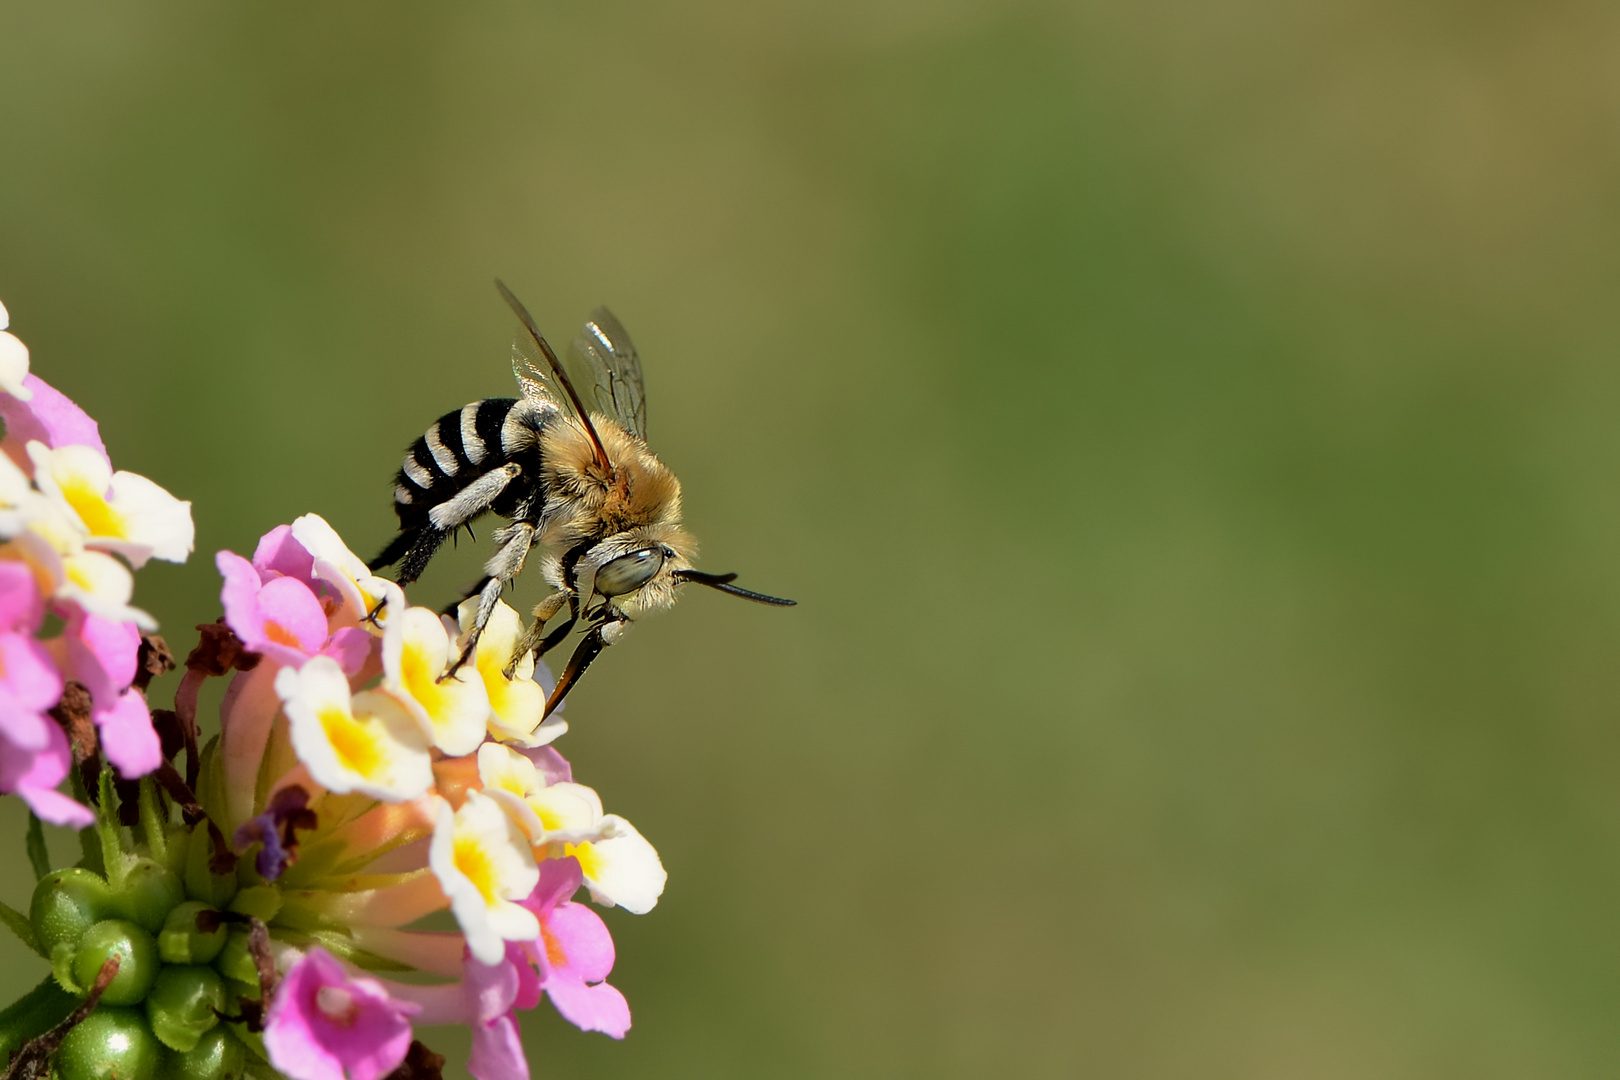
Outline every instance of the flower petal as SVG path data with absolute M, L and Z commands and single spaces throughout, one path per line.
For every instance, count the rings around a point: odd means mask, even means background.
M 49 447 L 80 445 L 89 447 L 106 459 L 106 453 L 97 424 L 76 404 L 32 373 L 23 380 L 23 386 L 33 396 L 25 401 L 10 395 L 0 396 L 0 419 L 4 420 L 6 432 L 3 448 L 9 457 L 21 464 L 28 463 L 26 444 L 30 441 L 38 441 Z
M 129 690 L 116 699 L 110 708 L 97 708 L 92 713 L 92 719 L 97 725 L 102 749 L 123 778 L 130 779 L 152 772 L 162 764 L 161 742 L 152 724 L 150 711 L 142 693 L 137 690 Z
M 358 792 L 389 802 L 401 802 L 421 796 L 432 783 L 431 761 L 426 740 L 415 721 L 392 695 L 374 690 L 351 695 L 348 679 L 335 659 L 319 655 L 297 669 L 286 667 L 276 674 L 275 689 L 285 705 L 293 748 L 316 782 L 336 793 Z
M 273 1067 L 293 1080 L 344 1080 L 377 1080 L 394 1070 L 404 1060 L 413 1037 L 409 1017 L 419 1011 L 417 1005 L 392 998 L 378 980 L 349 974 L 329 953 L 317 945 L 291 967 L 277 989 L 265 1019 L 264 1043 Z
M 279 525 L 265 534 L 257 546 L 251 562 L 264 581 L 278 575 L 308 581 L 313 577 L 312 569 L 313 561 L 308 551 L 294 537 L 290 525 Z
M 498 963 L 505 952 L 504 940 L 533 940 L 540 930 L 534 913 L 514 902 L 528 896 L 540 877 L 528 845 L 517 826 L 495 801 L 473 790 L 459 810 L 452 812 L 446 803 L 441 808 L 430 852 L 430 863 L 467 938 L 468 947 L 474 957 L 486 964 Z
M 450 636 L 436 614 L 426 608 L 412 607 L 387 623 L 383 641 L 384 686 L 399 693 L 430 734 L 435 746 L 452 756 L 470 754 L 484 741 L 490 708 L 483 684 L 474 672 L 464 667 L 451 678 L 443 678 L 451 658 Z
M 0 391 L 26 402 L 32 398 L 32 393 L 24 384 L 29 371 L 29 353 L 27 347 L 12 334 L 0 328 Z
M 620 906 L 633 913 L 642 914 L 654 908 L 665 886 L 667 875 L 654 848 L 628 821 L 614 815 L 603 817 L 602 825 L 613 828 L 613 836 L 599 841 L 565 845 L 565 853 L 579 860 L 586 884 L 594 900 L 607 906 Z

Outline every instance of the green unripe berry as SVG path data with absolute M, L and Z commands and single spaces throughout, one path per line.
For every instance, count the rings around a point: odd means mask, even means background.
M 145 999 L 145 1009 L 154 1035 L 173 1051 L 189 1051 L 197 1045 L 199 1038 L 218 1023 L 217 1011 L 225 1006 L 224 981 L 213 969 L 199 965 L 168 965 L 160 971 Z
M 152 985 L 160 965 L 156 943 L 150 934 L 132 922 L 114 919 L 97 923 L 86 932 L 73 959 L 73 976 L 81 991 L 88 992 L 106 960 L 116 954 L 120 961 L 119 970 L 107 987 L 101 1000 L 103 1004 L 118 1006 L 137 1004 L 144 998 Z
M 167 1052 L 163 1055 L 163 1067 L 160 1074 L 164 1080 L 240 1080 L 244 1073 L 246 1055 L 242 1044 L 230 1035 L 222 1024 L 201 1036 L 195 1047 L 183 1053 Z
M 225 944 L 227 932 L 222 924 L 210 933 L 205 933 L 197 927 L 197 916 L 202 912 L 215 910 L 200 902 L 187 900 L 170 912 L 158 937 L 159 952 L 165 962 L 176 964 L 205 964 L 213 961 Z
M 34 891 L 30 907 L 30 920 L 39 943 L 48 955 L 58 945 L 65 943 L 76 946 L 80 938 L 91 926 L 113 914 L 111 893 L 105 881 L 97 874 L 81 868 L 70 868 L 51 872 L 39 881 Z
M 163 926 L 166 918 L 172 909 L 185 900 L 185 892 L 181 880 L 159 862 L 145 856 L 132 859 L 124 873 L 123 884 L 114 897 L 115 913 L 152 933 L 157 933 Z
M 228 978 L 257 988 L 259 984 L 258 969 L 249 948 L 249 932 L 241 927 L 233 927 L 229 932 L 224 946 L 214 963 L 215 969 Z
M 161 1047 L 148 1028 L 144 1014 L 138 1009 L 111 1007 L 103 1004 L 68 1033 L 56 1055 L 55 1068 L 60 1080 L 151 1080 L 158 1075 Z

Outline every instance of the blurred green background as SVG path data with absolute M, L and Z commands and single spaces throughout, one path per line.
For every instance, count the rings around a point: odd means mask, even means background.
M 3 0 L 0 20 L 0 293 L 40 372 L 97 416 L 115 461 L 194 501 L 200 550 L 188 566 L 144 569 L 136 592 L 181 651 L 218 608 L 212 553 L 315 510 L 367 556 L 389 538 L 391 477 L 401 449 L 445 409 L 511 389 L 505 351 L 514 324 L 489 282 L 504 276 L 559 339 L 604 301 L 629 325 L 647 365 L 653 445 L 681 477 L 706 566 L 802 602 L 787 613 L 695 594 L 609 652 L 571 700 L 564 753 L 661 850 L 671 883 L 653 914 L 607 913 L 636 1026 L 623 1044 L 568 1029 L 545 1005 L 525 1022 L 536 1077 L 1599 1077 L 1620 1061 L 1620 224 L 1620 11 L 1596 2 L 925 2 L 32 4 Z M 476 572 L 466 543 L 412 593 L 437 605 Z M 44 965 L 0 942 L 0 992 L 31 985 Z M 0 859 L 20 859 L 20 814 L 5 806 Z M 460 1066 L 464 1032 L 428 1039 Z M 25 871 L 0 893 L 26 900 Z

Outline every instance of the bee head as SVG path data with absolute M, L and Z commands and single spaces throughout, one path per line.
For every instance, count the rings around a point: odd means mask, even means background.
M 591 546 L 575 566 L 575 586 L 585 608 L 597 597 L 624 616 L 633 619 L 648 611 L 670 606 L 673 602 L 679 573 L 690 570 L 696 543 L 689 534 L 676 526 L 643 526 L 613 535 Z

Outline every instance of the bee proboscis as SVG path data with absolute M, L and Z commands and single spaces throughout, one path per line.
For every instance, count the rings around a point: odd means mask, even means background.
M 588 411 L 572 380 L 524 306 L 501 281 L 496 286 L 523 325 L 513 344 L 513 368 L 523 396 L 477 400 L 443 416 L 409 447 L 396 479 L 394 502 L 401 531 L 369 565 L 373 572 L 399 562 L 399 584 L 415 582 L 445 539 L 489 511 L 509 520 L 491 536 L 497 548 L 485 565 L 483 578 L 464 595 L 479 601 L 456 668 L 468 661 L 503 591 L 521 572 L 533 548 L 542 548 L 542 572 L 553 590 L 533 610 L 534 619 L 508 666 L 530 649 L 540 656 L 562 642 L 583 621 L 584 633 L 545 704 L 548 717 L 603 649 L 619 640 L 637 616 L 673 604 L 678 586 L 691 582 L 764 604 L 787 606 L 796 603 L 734 586 L 735 574 L 707 574 L 692 567 L 695 539 L 682 528 L 680 482 L 647 446 L 645 393 L 639 357 L 624 328 L 605 306 L 594 311 L 570 346 L 570 361 L 588 381 L 597 411 Z M 547 634 L 544 627 L 567 606 L 568 617 Z

